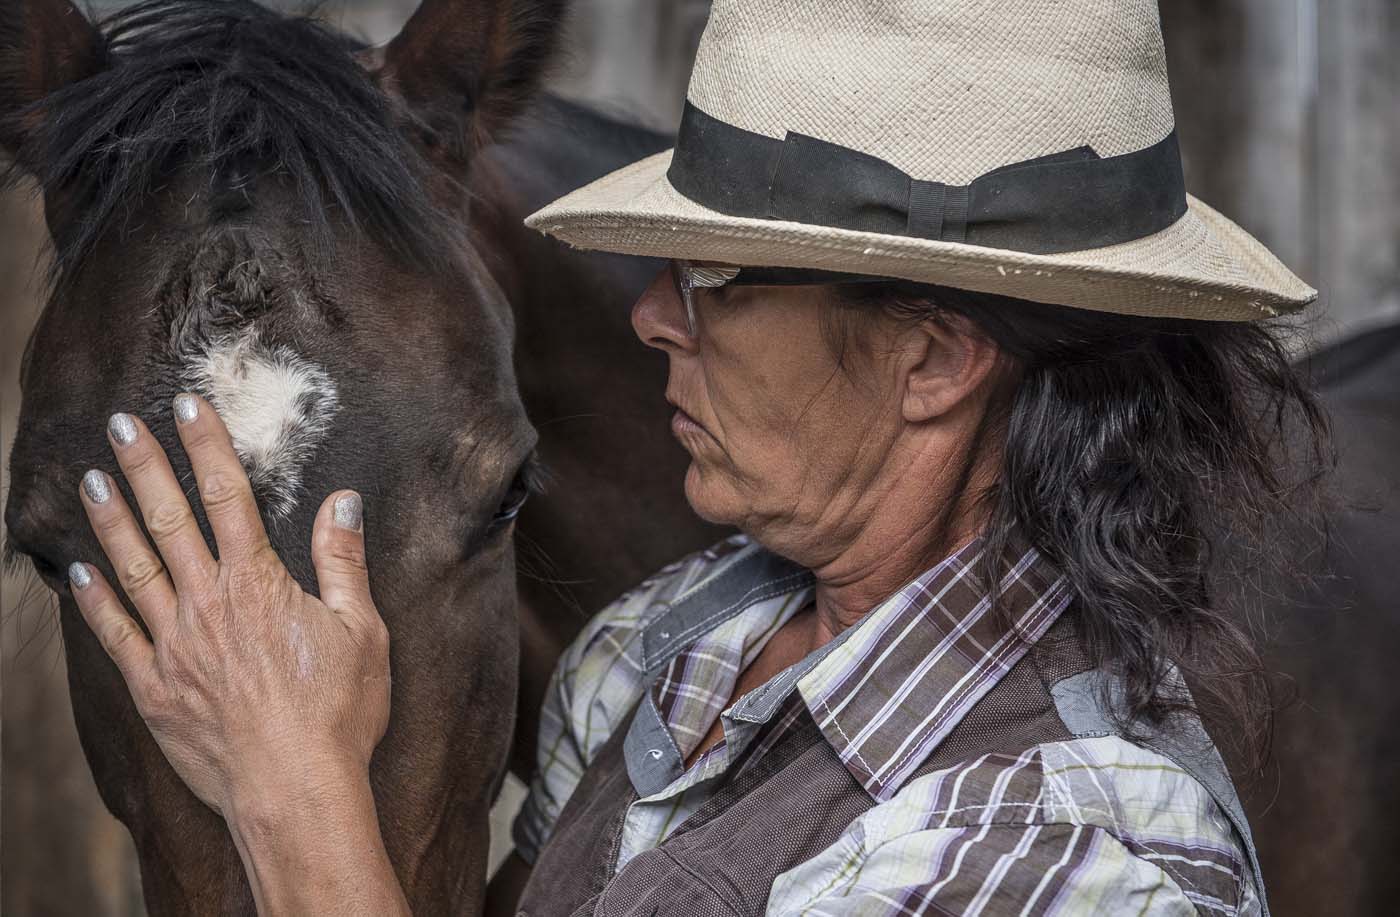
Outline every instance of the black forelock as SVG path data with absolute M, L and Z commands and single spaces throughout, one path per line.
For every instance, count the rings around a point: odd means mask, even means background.
M 72 272 L 112 224 L 123 226 L 149 196 L 178 173 L 198 169 L 208 175 L 211 219 L 247 204 L 247 194 L 262 176 L 278 176 L 292 192 L 289 209 L 318 248 L 330 245 L 334 214 L 414 264 L 436 265 L 446 253 L 450 223 L 434 206 L 425 187 L 427 166 L 396 125 L 391 102 L 353 55 L 355 43 L 304 14 L 288 16 L 246 0 L 146 0 L 101 20 L 103 67 L 96 74 L 41 99 L 39 125 L 16 157 L 16 168 L 34 173 L 45 191 L 72 196 L 72 222 L 55 241 L 55 269 L 61 277 Z

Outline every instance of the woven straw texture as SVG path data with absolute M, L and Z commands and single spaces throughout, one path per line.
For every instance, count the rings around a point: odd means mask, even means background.
M 850 147 L 891 162 L 918 179 L 964 184 L 997 167 L 1089 144 L 1104 157 L 1132 152 L 1159 142 L 1174 126 L 1156 0 L 762 0 L 716 0 L 698 53 L 689 96 L 700 109 L 725 122 L 778 139 L 791 130 Z M 1318 295 L 1241 228 L 1195 199 L 1179 223 L 1144 239 L 1085 252 L 1041 255 L 790 222 L 726 216 L 680 195 L 666 180 L 670 152 L 637 162 L 564 197 L 528 218 L 527 224 L 577 246 L 638 255 L 875 274 L 1084 308 L 1132 314 L 1222 320 L 1252 320 L 1297 311 Z
M 964 184 L 997 167 L 1089 144 L 1104 157 L 1145 149 L 1168 135 L 1174 123 L 1156 0 L 925 0 L 921 2 L 872 2 L 868 0 L 716 0 L 698 50 L 688 98 L 703 111 L 727 123 L 779 139 L 792 130 L 879 156 L 918 179 Z

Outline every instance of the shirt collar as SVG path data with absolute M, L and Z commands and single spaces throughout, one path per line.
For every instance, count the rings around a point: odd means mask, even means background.
M 1066 579 L 1036 549 L 1019 543 L 1008 547 L 997 566 L 1001 585 L 995 610 L 984 579 L 985 541 L 977 538 L 917 578 L 832 641 L 744 697 L 732 709 L 736 720 L 765 723 L 795 688 L 825 737 L 858 782 L 879 802 L 891 798 L 982 697 L 991 690 L 1058 618 L 1072 598 Z M 757 603 L 811 587 L 812 573 L 752 543 L 719 562 L 712 574 L 674 600 L 642 631 L 643 667 L 653 678 L 694 639 Z M 634 785 L 654 791 L 679 775 L 681 763 L 648 753 L 666 747 L 665 728 L 648 691 L 629 731 L 626 757 Z
M 811 585 L 814 578 L 809 571 L 748 541 L 741 549 L 723 558 L 703 580 L 665 604 L 665 610 L 645 627 L 642 636 L 642 665 L 649 676 L 656 676 L 676 654 L 703 634 L 759 602 L 791 593 Z
M 1059 617 L 1072 598 L 1066 579 L 1032 546 L 1009 547 L 997 565 L 999 590 L 995 609 L 984 578 L 986 542 L 978 538 L 917 578 L 862 619 L 839 644 L 798 680 L 797 687 L 822 733 L 857 780 L 878 802 L 891 798 L 982 697 L 990 691 Z

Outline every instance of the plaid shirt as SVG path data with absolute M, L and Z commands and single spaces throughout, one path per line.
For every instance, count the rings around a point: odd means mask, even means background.
M 663 570 L 596 616 L 560 661 L 542 715 L 538 768 L 514 830 L 518 852 L 532 863 L 586 767 L 640 700 L 656 728 L 629 730 L 626 765 L 639 797 L 626 813 L 616 868 L 661 843 L 726 780 L 750 766 L 804 710 L 875 804 L 829 848 L 777 878 L 768 901 L 768 914 L 1258 914 L 1260 909 L 1247 860 L 1227 819 L 1204 787 L 1168 758 L 1112 735 L 1041 744 L 1014 755 L 985 755 L 915 778 L 913 774 L 967 713 L 1054 623 L 1071 599 L 1064 579 L 1032 549 L 1016 552 L 1001 583 L 1001 616 L 990 614 L 987 593 L 970 573 L 981 562 L 981 541 L 971 543 L 912 582 L 833 641 L 726 707 L 739 676 L 777 630 L 812 598 L 812 576 L 799 569 L 689 622 L 669 614 L 674 601 L 706 587 L 730 566 L 762 549 L 740 535 Z M 687 769 L 683 763 L 719 717 L 724 737 Z

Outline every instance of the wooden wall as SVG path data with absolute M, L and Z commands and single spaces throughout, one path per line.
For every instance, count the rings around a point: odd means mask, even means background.
M 1318 334 L 1324 338 L 1400 315 L 1400 97 L 1400 67 L 1393 49 L 1400 43 L 1400 4 L 1394 0 L 1166 0 L 1161 6 L 1190 190 L 1255 234 L 1322 293 Z
M 1400 44 L 1400 0 L 1162 0 L 1189 183 L 1193 192 L 1254 232 L 1325 295 L 1321 337 L 1400 315 L 1400 83 L 1393 49 Z M 7 915 L 127 915 L 140 913 L 139 889 L 125 832 L 102 809 L 77 749 L 57 641 L 41 598 L 20 613 L 24 580 L 7 577 L 3 593 L 3 777 L 0 911 Z M 704 0 L 580 0 L 570 28 L 569 52 L 552 84 L 559 91 L 629 113 L 656 127 L 675 124 L 692 55 L 707 6 Z M 29 275 L 43 234 L 39 209 L 19 193 L 0 200 L 0 426 L 6 451 L 13 433 L 19 352 L 39 304 Z M 331 15 L 376 41 L 391 36 L 413 5 L 412 0 L 355 1 L 328 8 Z

